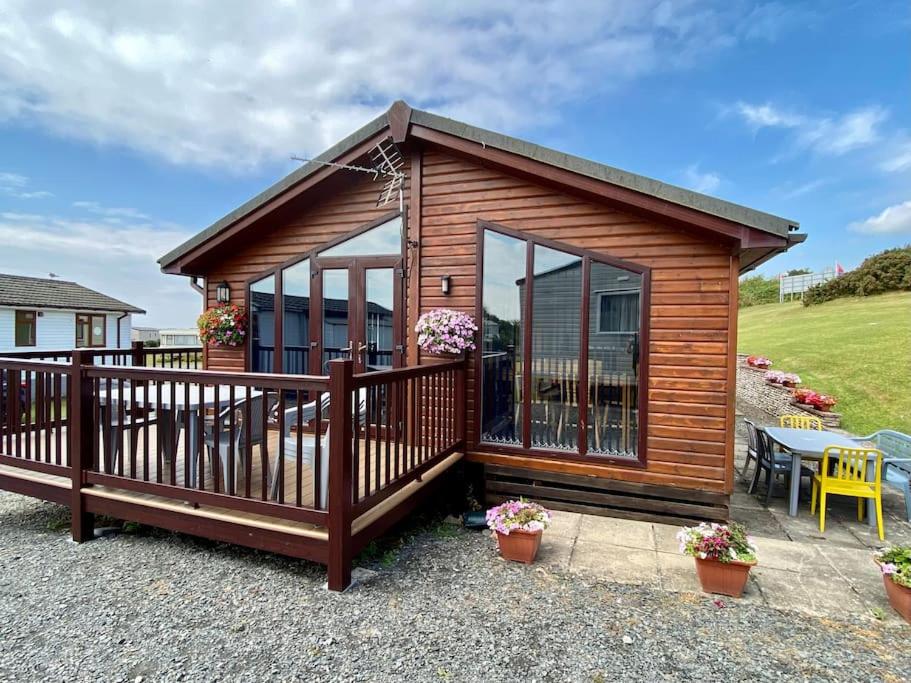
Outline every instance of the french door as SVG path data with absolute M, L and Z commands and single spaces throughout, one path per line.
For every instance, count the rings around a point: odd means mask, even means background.
M 312 372 L 324 375 L 329 373 L 329 361 L 340 358 L 352 358 L 355 373 L 371 372 L 400 367 L 403 363 L 404 349 L 402 337 L 402 297 L 401 256 L 367 256 L 363 257 L 314 258 L 314 294 L 312 301 L 318 309 L 312 312 L 311 338 L 315 340 Z

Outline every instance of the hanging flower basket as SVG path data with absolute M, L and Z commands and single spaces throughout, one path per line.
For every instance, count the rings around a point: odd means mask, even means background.
M 247 315 L 242 308 L 234 304 L 225 304 L 210 308 L 201 315 L 197 321 L 201 343 L 215 347 L 237 347 L 242 345 L 246 337 L 247 323 Z
M 507 560 L 531 564 L 534 560 L 540 545 L 544 529 L 549 525 L 551 518 L 549 511 L 537 504 L 521 499 L 517 501 L 508 501 L 487 511 L 486 518 L 488 527 L 496 533 L 500 555 Z
M 697 576 L 704 591 L 739 598 L 742 594 L 751 569 L 757 563 L 755 547 L 742 526 L 735 523 L 728 525 L 713 523 L 702 523 L 695 527 L 684 527 L 677 536 L 682 552 L 695 558 Z
M 434 309 L 420 316 L 415 327 L 418 345 L 423 352 L 431 355 L 443 357 L 461 358 L 465 352 L 475 350 L 474 337 L 478 329 L 472 317 L 465 313 L 448 309 Z

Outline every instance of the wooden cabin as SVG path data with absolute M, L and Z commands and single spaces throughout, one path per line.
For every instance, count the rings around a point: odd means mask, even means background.
M 249 335 L 241 347 L 207 347 L 201 371 L 135 349 L 120 367 L 98 366 L 103 351 L 75 354 L 68 364 L 0 358 L 12 387 L 25 375 L 48 406 L 33 419 L 15 419 L 31 399 L 11 390 L 1 409 L 0 487 L 65 501 L 74 508 L 74 538 L 86 538 L 93 513 L 105 513 L 324 562 L 333 588 L 348 586 L 352 554 L 409 512 L 460 459 L 476 477 L 488 503 L 523 495 L 553 508 L 667 521 L 726 518 L 733 485 L 734 409 L 738 276 L 805 239 L 794 222 L 395 103 L 385 113 L 160 259 L 162 271 L 203 281 L 206 307 L 230 300 L 249 313 Z M 478 323 L 477 350 L 463 360 L 442 359 L 421 354 L 413 329 L 420 314 L 439 307 L 469 312 Z M 373 166 L 378 145 L 402 155 L 402 193 L 384 186 L 387 178 L 355 169 Z M 60 375 L 72 386 L 68 412 L 59 406 Z

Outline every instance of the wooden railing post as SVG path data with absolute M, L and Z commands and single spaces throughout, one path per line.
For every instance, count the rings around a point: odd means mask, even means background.
M 351 583 L 352 548 L 351 539 L 352 509 L 352 443 L 354 426 L 352 413 L 353 361 L 348 358 L 329 361 L 329 389 L 330 393 L 328 511 L 329 523 L 328 588 L 335 591 L 345 590 Z
M 457 440 L 461 440 L 463 449 L 467 447 L 466 420 L 467 409 L 466 372 L 466 361 L 463 360 L 456 371 L 455 402 L 455 432 Z
M 81 542 L 92 539 L 94 535 L 94 514 L 85 512 L 82 492 L 84 477 L 84 471 L 90 468 L 92 457 L 93 435 L 94 430 L 92 405 L 93 397 L 91 380 L 83 376 L 84 368 L 93 364 L 91 351 L 74 350 L 69 375 L 68 395 L 69 399 L 68 411 L 69 439 L 68 447 L 71 471 L 71 532 L 74 541 Z
M 144 341 L 133 341 L 131 344 L 131 365 L 134 367 L 141 367 L 145 366 Z

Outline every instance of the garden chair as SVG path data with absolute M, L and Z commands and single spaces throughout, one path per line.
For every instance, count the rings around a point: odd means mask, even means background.
M 245 451 L 249 442 L 250 447 L 263 444 L 265 430 L 263 404 L 264 397 L 260 395 L 249 399 L 249 411 L 246 409 L 247 398 L 236 401 L 233 408 L 234 414 L 234 437 L 233 442 L 234 464 L 234 485 L 237 485 L 239 468 L 244 459 L 250 455 Z M 231 407 L 222 410 L 214 421 L 205 426 L 204 442 L 209 456 L 210 466 L 214 468 L 215 435 L 218 434 L 218 456 L 222 472 L 222 490 L 230 494 L 235 493 L 229 490 L 229 475 L 231 445 Z M 190 461 L 190 480 L 195 483 L 196 479 L 196 462 Z M 249 422 L 244 418 L 249 413 Z
M 313 419 L 328 417 L 329 403 L 329 393 L 322 395 L 319 414 L 315 411 L 316 401 L 301 407 L 299 421 L 297 406 L 285 409 L 284 431 L 275 466 L 271 474 L 271 496 L 274 501 L 279 499 L 279 467 L 283 467 L 285 459 L 296 463 L 300 444 L 302 463 L 312 467 L 316 451 L 316 435 L 311 433 L 300 433 L 292 436 L 291 428 L 299 422 L 303 425 Z M 330 431 L 328 425 L 320 440 L 320 494 L 319 509 L 327 509 L 329 468 Z M 358 412 L 360 425 L 365 425 L 367 413 L 366 408 L 367 388 L 360 388 L 358 395 Z
M 765 473 L 766 492 L 765 504 L 768 505 L 772 496 L 775 479 L 783 473 L 790 481 L 790 477 L 795 475 L 792 471 L 792 459 L 790 455 L 776 451 L 771 437 L 763 430 L 757 429 L 757 464 L 755 473 L 748 491 L 751 495 L 754 491 L 764 469 Z M 798 476 L 811 478 L 814 474 L 813 470 L 802 466 Z
M 784 428 L 803 429 L 814 429 L 820 431 L 824 430 L 822 421 L 819 417 L 807 415 L 797 415 L 791 414 L 789 415 L 782 415 L 779 419 L 780 427 Z
M 893 430 L 884 429 L 867 436 L 855 438 L 862 446 L 864 442 L 875 444 L 876 448 L 883 452 L 883 482 L 901 491 L 904 495 L 907 521 L 911 524 L 911 435 L 906 434 Z
M 755 423 L 747 419 L 743 419 L 747 430 L 747 450 L 746 457 L 741 476 L 741 480 L 746 480 L 750 463 L 758 461 L 758 447 L 757 443 L 758 439 L 757 430 Z
M 144 427 L 158 424 L 158 417 L 156 412 L 153 408 L 134 405 L 125 405 L 122 416 L 119 403 L 114 403 L 101 409 L 109 413 L 100 419 L 100 426 L 103 442 L 103 451 L 100 455 L 99 471 L 109 474 L 117 473 L 117 467 L 121 454 L 121 446 L 124 438 L 132 456 L 138 451 L 139 434 Z M 125 380 L 115 386 L 121 393 L 125 400 L 129 398 L 130 380 Z
M 836 446 L 829 446 L 824 450 L 821 471 L 813 476 L 811 507 L 811 513 L 815 514 L 818 493 L 820 513 L 820 533 L 825 531 L 826 495 L 844 495 L 858 498 L 858 519 L 862 521 L 864 513 L 864 501 L 871 498 L 875 500 L 879 540 L 884 540 L 881 489 L 881 479 L 883 456 L 881 450 L 866 448 L 847 448 Z M 872 475 L 869 471 L 870 458 L 874 458 Z M 830 462 L 833 466 L 832 474 L 829 467 Z

